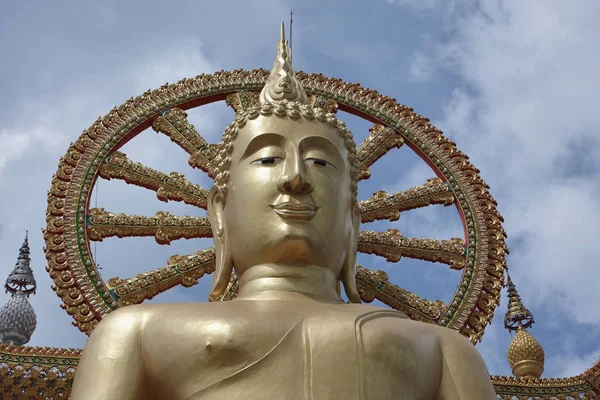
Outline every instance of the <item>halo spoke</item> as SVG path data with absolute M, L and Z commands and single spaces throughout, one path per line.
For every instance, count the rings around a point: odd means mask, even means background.
M 400 148 L 404 143 L 403 137 L 391 128 L 379 124 L 375 124 L 369 129 L 370 133 L 369 137 L 357 148 L 357 156 L 360 167 L 359 174 L 359 180 L 368 179 L 371 175 L 369 167 L 393 148 Z
M 231 276 L 230 281 L 225 291 L 216 301 L 227 301 L 235 299 L 239 293 L 239 281 L 234 271 Z M 209 301 L 214 301 L 210 298 L 209 296 Z
M 116 300 L 119 305 L 123 306 L 142 303 L 144 300 L 151 299 L 155 296 L 178 285 L 182 285 L 186 287 L 195 285 L 202 276 L 214 272 L 215 266 L 215 256 L 213 247 L 192 254 L 183 256 L 175 255 L 170 257 L 167 265 L 142 274 L 137 274 L 135 278 L 121 279 L 117 277 L 109 279 L 107 283 L 110 293 Z
M 359 206 L 361 211 L 361 222 L 371 222 L 375 220 L 387 219 L 391 221 L 395 221 L 399 219 L 401 212 L 427 206 L 433 204 L 442 204 L 448 206 L 454 203 L 454 196 L 449 185 L 445 182 L 438 178 L 431 178 L 426 183 L 391 195 L 382 190 L 375 193 L 367 200 L 359 202 Z
M 405 257 L 433 262 L 439 262 L 447 264 L 453 269 L 463 269 L 466 263 L 466 251 L 463 239 L 454 238 L 449 240 L 441 240 L 403 237 L 399 230 L 391 229 L 386 232 L 360 231 L 358 242 L 358 251 L 368 254 L 374 254 L 385 258 L 390 262 L 396 262 Z
M 191 183 L 181 174 L 174 172 L 167 174 L 157 171 L 138 162 L 134 162 L 123 153 L 119 152 L 114 152 L 105 158 L 100 168 L 99 175 L 103 178 L 108 180 L 113 179 L 119 179 L 131 184 L 156 191 L 158 199 L 162 201 L 182 201 L 187 204 L 206 209 L 208 191 L 196 184 Z
M 388 281 L 388 275 L 382 270 L 374 271 L 358 266 L 356 278 L 360 296 L 363 301 L 369 303 L 376 299 L 395 309 L 403 312 L 412 319 L 432 323 L 437 323 L 440 317 L 445 311 L 446 306 L 440 301 L 431 301 L 423 298 Z
M 231 94 L 226 97 L 226 104 L 232 108 L 236 113 L 240 113 L 249 108 L 253 106 L 258 105 L 259 99 L 260 91 L 244 91 L 242 92 L 238 92 Z
M 209 145 L 203 137 L 199 134 L 191 123 L 187 119 L 187 113 L 183 110 L 179 108 L 173 108 L 164 112 L 153 121 L 152 128 L 157 132 L 164 133 L 174 142 L 191 155 L 188 161 L 190 166 L 201 169 L 209 174 L 209 176 L 214 177 L 214 160 L 216 156 L 215 146 Z
M 88 238 L 93 241 L 101 241 L 107 237 L 135 237 L 154 236 L 157 243 L 162 244 L 169 244 L 171 240 L 213 237 L 208 217 L 181 217 L 172 215 L 167 212 L 160 211 L 153 217 L 130 215 L 122 213 L 117 214 L 106 211 L 102 208 L 95 208 L 90 210 L 87 220 Z

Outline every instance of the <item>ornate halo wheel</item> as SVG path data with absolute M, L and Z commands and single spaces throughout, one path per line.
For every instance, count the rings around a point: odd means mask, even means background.
M 183 175 L 174 173 L 168 175 L 134 162 L 117 150 L 148 127 L 167 135 L 190 155 L 189 164 L 212 175 L 215 152 L 187 120 L 184 110 L 223 100 L 235 108 L 258 94 L 268 74 L 265 70 L 239 71 L 199 76 L 161 87 L 128 101 L 97 121 L 72 144 L 60 162 L 49 192 L 45 238 L 49 272 L 56 284 L 55 289 L 80 330 L 89 333 L 103 317 L 119 307 L 140 303 L 178 285 L 192 286 L 204 275 L 214 271 L 214 256 L 212 248 L 189 255 L 171 257 L 166 266 L 126 279 L 113 278 L 104 283 L 92 257 L 90 242 L 113 236 L 154 236 L 158 243 L 166 244 L 175 239 L 211 237 L 211 230 L 207 217 L 177 217 L 162 211 L 151 217 L 116 214 L 88 207 L 96 178 L 117 179 L 155 191 L 161 201 L 180 201 L 206 209 L 207 190 L 186 180 Z M 381 256 L 394 263 L 404 257 L 448 264 L 450 268 L 463 271 L 459 285 L 449 305 L 424 299 L 389 282 L 385 272 L 358 268 L 357 281 L 361 298 L 367 302 L 377 299 L 415 319 L 445 326 L 459 331 L 474 343 L 480 340 L 499 302 L 507 251 L 501 217 L 485 183 L 463 153 L 424 118 L 390 98 L 359 86 L 319 75 L 308 75 L 300 72 L 296 75 L 314 102 L 332 112 L 342 110 L 374 123 L 369 136 L 358 148 L 362 180 L 370 177 L 369 167 L 390 150 L 406 144 L 431 166 L 437 177 L 417 187 L 393 194 L 380 191 L 360 204 L 363 222 L 398 219 L 401 212 L 433 204 L 455 204 L 463 222 L 465 238 L 445 240 L 406 238 L 395 229 L 384 232 L 362 231 L 359 236 L 359 252 Z M 220 300 L 228 300 L 236 296 L 237 284 L 233 279 L 227 292 Z

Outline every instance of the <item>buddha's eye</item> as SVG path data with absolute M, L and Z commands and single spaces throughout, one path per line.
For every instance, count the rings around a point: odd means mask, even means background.
M 327 161 L 322 159 L 314 158 L 307 158 L 306 161 L 320 167 L 325 167 L 336 168 L 334 165 Z
M 283 160 L 282 159 L 281 157 L 262 157 L 252 162 L 251 164 L 271 165 L 274 164 L 278 163 Z

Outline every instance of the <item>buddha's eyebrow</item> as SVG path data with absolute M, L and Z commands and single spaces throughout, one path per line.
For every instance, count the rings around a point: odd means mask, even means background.
M 240 158 L 240 161 L 250 156 L 260 149 L 271 145 L 274 146 L 282 146 L 284 141 L 287 140 L 284 136 L 276 133 L 265 133 L 257 136 L 253 138 L 247 146 L 244 152 Z
M 310 136 L 301 140 L 299 146 L 302 152 L 304 152 L 317 149 L 325 151 L 328 154 L 335 158 L 335 162 L 339 165 L 344 164 L 344 159 L 341 154 L 337 146 L 333 142 L 326 138 L 321 136 Z

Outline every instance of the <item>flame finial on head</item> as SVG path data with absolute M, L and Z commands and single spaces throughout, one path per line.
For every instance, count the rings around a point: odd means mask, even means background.
M 278 43 L 277 54 L 272 71 L 266 83 L 259 96 L 260 105 L 275 104 L 284 100 L 297 102 L 301 104 L 309 104 L 308 96 L 296 78 L 289 55 L 290 55 L 287 41 L 285 40 L 284 23 L 281 21 L 281 28 L 280 39 Z

